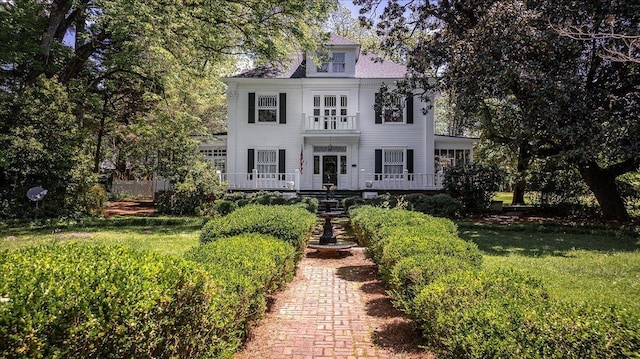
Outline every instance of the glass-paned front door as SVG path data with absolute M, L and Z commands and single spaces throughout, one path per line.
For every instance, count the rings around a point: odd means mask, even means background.
M 322 180 L 323 184 L 328 184 L 330 183 L 337 186 L 338 184 L 338 156 L 322 156 Z

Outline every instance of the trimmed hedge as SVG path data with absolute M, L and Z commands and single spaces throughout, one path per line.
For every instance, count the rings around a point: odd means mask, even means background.
M 409 194 L 396 196 L 388 194 L 380 195 L 370 199 L 365 199 L 359 196 L 345 198 L 341 204 L 348 210 L 357 206 L 368 205 L 376 207 L 395 208 L 401 204 L 404 209 L 440 217 L 447 217 L 451 218 L 459 216 L 463 209 L 462 203 L 447 194 L 442 193 L 433 195 L 428 195 L 420 193 L 413 193 Z
M 550 298 L 540 281 L 530 276 L 504 271 L 487 272 L 480 269 L 481 255 L 476 245 L 458 239 L 454 224 L 436 221 L 430 217 L 402 210 L 374 208 L 365 206 L 350 210 L 356 234 L 366 245 L 388 286 L 395 305 L 416 321 L 428 346 L 442 357 L 457 358 L 586 358 L 640 357 L 640 318 L 622 310 L 586 305 L 573 305 Z
M 312 229 L 316 223 L 316 216 L 299 206 L 287 206 L 247 205 L 223 217 L 211 219 L 203 228 L 200 237 L 201 243 L 208 243 L 226 237 L 247 233 L 259 233 L 273 236 L 293 245 L 300 254 L 303 250 Z
M 248 330 L 248 324 L 262 317 L 266 310 L 266 303 L 267 295 L 292 279 L 295 272 L 295 251 L 292 245 L 270 236 L 258 234 L 244 234 L 237 236 L 224 238 L 196 247 L 185 253 L 185 258 L 198 263 L 210 273 L 215 283 L 223 291 L 222 300 L 225 310 L 225 317 L 232 320 L 229 340 L 238 340 L 237 345 L 245 337 Z
M 539 282 L 529 277 L 513 272 L 459 271 L 448 276 L 443 277 L 424 287 L 415 299 L 414 316 L 428 344 L 442 353 L 444 357 L 461 358 L 496 357 L 531 358 L 621 358 L 638 357 L 640 350 L 639 318 L 633 318 L 627 313 L 610 308 L 576 305 L 550 299 L 547 292 Z
M 184 260 L 123 247 L 85 246 L 72 244 L 66 245 L 32 247 L 10 252 L 0 252 L 0 297 L 5 298 L 0 304 L 0 357 L 36 358 L 55 357 L 183 357 L 203 357 L 220 356 L 236 349 L 223 339 L 227 332 L 226 320 L 216 304 L 220 302 L 221 291 L 215 287 L 208 274 Z

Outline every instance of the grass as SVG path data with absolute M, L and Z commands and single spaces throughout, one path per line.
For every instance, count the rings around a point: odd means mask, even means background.
M 138 249 L 145 249 L 167 254 L 180 256 L 189 249 L 199 244 L 199 234 L 203 223 L 202 219 L 196 218 L 170 217 L 122 217 L 111 219 L 85 219 L 78 222 L 61 220 L 46 222 L 0 222 L 0 250 L 13 250 L 27 246 L 67 243 L 71 242 L 91 244 L 118 245 L 124 245 Z
M 513 193 L 509 192 L 498 192 L 494 195 L 493 200 L 496 201 L 501 201 L 506 205 L 510 204 L 512 203 Z
M 630 231 L 601 228 L 578 228 L 556 225 L 523 224 L 519 225 L 488 225 L 463 222 L 459 224 L 460 238 L 475 242 L 484 253 L 484 266 L 488 268 L 510 268 L 539 277 L 552 294 L 559 299 L 575 302 L 587 302 L 615 306 L 640 313 L 640 243 L 637 234 Z

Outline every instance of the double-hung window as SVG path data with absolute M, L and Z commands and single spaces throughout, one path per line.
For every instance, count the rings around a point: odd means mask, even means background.
M 321 63 L 317 68 L 317 72 L 322 73 L 344 73 L 346 68 L 346 53 L 342 52 L 334 52 L 330 54 L 320 54 L 319 58 Z
M 384 149 L 383 154 L 383 174 L 388 175 L 393 175 L 402 174 L 404 169 L 405 164 L 404 159 L 404 149 Z
M 257 150 L 257 155 L 256 168 L 258 173 L 275 174 L 277 173 L 277 150 Z
M 403 101 L 400 96 L 394 96 L 391 101 L 390 105 L 383 108 L 383 117 L 385 123 L 400 123 L 404 121 L 403 115 L 404 111 Z
M 332 72 L 335 73 L 344 73 L 345 71 L 345 53 L 333 53 L 332 62 Z
M 375 124 L 390 123 L 399 123 L 414 124 L 414 105 L 413 94 L 406 97 L 390 94 L 389 97 L 383 98 L 382 93 L 375 93 Z
M 276 122 L 277 117 L 278 103 L 278 95 L 257 95 L 257 104 L 258 122 Z

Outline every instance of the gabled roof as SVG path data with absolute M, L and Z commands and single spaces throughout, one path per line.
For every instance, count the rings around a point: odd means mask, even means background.
M 330 32 L 330 36 L 329 40 L 326 45 L 333 46 L 349 45 L 353 45 L 360 46 L 360 44 L 349 39 L 340 36 Z
M 288 63 L 280 64 L 270 64 L 257 67 L 243 72 L 237 75 L 232 78 L 278 79 L 306 78 L 306 54 L 293 54 Z M 339 77 L 344 79 L 353 78 L 385 78 L 383 79 L 403 78 L 407 72 L 406 66 L 391 61 L 385 60 L 373 54 L 361 54 L 356 60 L 354 77 Z M 356 47 L 359 54 L 360 44 L 335 34 L 331 32 L 327 45 L 330 46 L 352 46 Z
M 406 66 L 390 61 L 381 59 L 380 57 L 370 54 L 365 55 L 361 55 L 355 66 L 355 78 L 403 78 L 407 72 Z
M 361 55 L 355 66 L 355 74 L 354 78 L 403 78 L 407 72 L 407 68 L 403 65 L 398 64 L 391 61 L 381 59 L 374 55 L 369 54 L 367 55 Z M 306 78 L 306 60 L 300 55 L 293 57 L 290 63 L 281 65 L 275 64 L 261 66 L 241 73 L 232 77 L 237 78 L 254 78 L 273 79 Z

